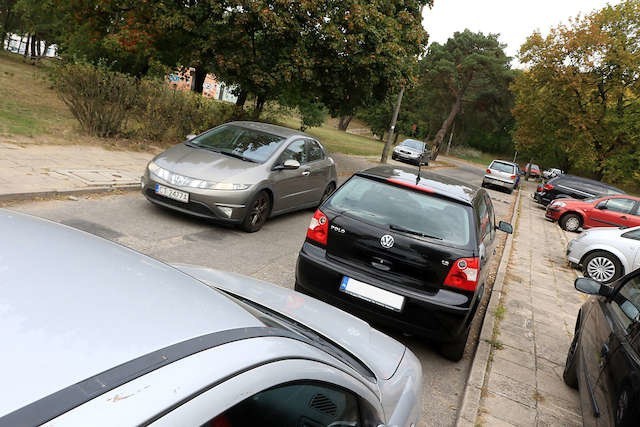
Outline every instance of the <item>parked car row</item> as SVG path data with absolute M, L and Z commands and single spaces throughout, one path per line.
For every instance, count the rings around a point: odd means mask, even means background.
M 355 174 L 336 190 L 336 167 L 319 142 L 307 135 L 271 125 L 237 121 L 214 128 L 154 157 L 142 176 L 142 193 L 151 203 L 198 217 L 236 224 L 250 232 L 259 230 L 269 216 L 317 205 L 296 264 L 295 289 L 319 299 L 242 276 L 190 265 L 167 265 L 119 245 L 69 227 L 0 209 L 0 234 L 13 244 L 0 246 L 2 296 L 0 300 L 0 339 L 10 351 L 0 352 L 0 377 L 10 386 L 0 400 L 0 425 L 134 425 L 156 423 L 167 425 L 356 426 L 416 426 L 421 409 L 422 375 L 420 362 L 406 346 L 370 327 L 366 321 L 387 325 L 437 341 L 444 357 L 458 361 L 463 355 L 471 324 L 481 300 L 498 229 L 511 234 L 511 224 L 496 221 L 492 201 L 484 188 L 403 167 L 376 167 Z

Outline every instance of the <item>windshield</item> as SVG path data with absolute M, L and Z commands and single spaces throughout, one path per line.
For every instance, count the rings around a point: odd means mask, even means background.
M 458 246 L 466 246 L 470 243 L 472 224 L 470 216 L 471 207 L 451 201 L 432 196 L 428 194 L 357 176 L 355 176 L 345 183 L 326 204 L 335 210 L 363 220 L 395 231 L 429 239 L 433 239 Z
M 282 137 L 242 127 L 231 125 L 222 125 L 211 130 L 187 142 L 186 145 L 210 150 L 242 159 L 242 160 L 263 163 L 270 157 L 284 140 Z
M 415 149 L 415 150 L 422 151 L 424 146 L 424 143 L 420 141 L 414 140 L 404 140 L 400 145 Z

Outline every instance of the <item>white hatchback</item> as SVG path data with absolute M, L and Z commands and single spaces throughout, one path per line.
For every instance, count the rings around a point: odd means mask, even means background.
M 493 160 L 486 170 L 486 173 L 483 178 L 482 187 L 495 186 L 506 189 L 509 193 L 518 188 L 519 180 L 518 167 L 516 163 L 500 160 Z

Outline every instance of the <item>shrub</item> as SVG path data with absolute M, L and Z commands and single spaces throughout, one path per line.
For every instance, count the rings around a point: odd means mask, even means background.
M 94 66 L 89 64 L 79 63 L 64 63 L 52 68 L 52 74 L 54 87 L 60 97 L 80 124 L 83 130 L 91 135 L 101 137 L 107 137 L 121 134 L 130 110 L 134 107 L 138 96 L 138 86 L 135 78 L 123 74 L 110 71 L 103 65 Z

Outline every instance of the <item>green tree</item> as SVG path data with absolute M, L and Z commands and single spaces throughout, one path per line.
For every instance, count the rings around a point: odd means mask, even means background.
M 627 0 L 615 6 L 608 6 L 587 16 L 575 18 L 569 26 L 558 26 L 545 39 L 538 33 L 533 34 L 522 47 L 520 53 L 522 62 L 528 66 L 528 71 L 519 76 L 513 86 L 516 97 L 514 112 L 517 122 L 515 134 L 518 150 L 530 153 L 544 153 L 546 158 L 572 170 L 579 171 L 616 183 L 638 184 L 640 180 L 640 121 L 640 74 L 637 69 L 640 62 L 640 0 Z
M 18 0 L 0 0 L 0 48 L 4 49 L 4 44 L 8 34 L 13 31 L 17 30 L 18 20 L 18 16 L 15 10 L 15 5 Z
M 499 43 L 496 35 L 486 35 L 465 30 L 457 33 L 443 45 L 436 43 L 431 44 L 423 61 L 421 81 L 436 91 L 439 108 L 448 107 L 448 110 L 442 110 L 436 117 L 444 117 L 431 142 L 433 146 L 432 158 L 436 158 L 442 147 L 445 137 L 466 104 L 472 104 L 477 108 L 484 102 L 490 104 L 492 99 L 497 101 L 500 88 L 506 88 L 511 77 L 509 59 L 504 52 L 504 46 Z

